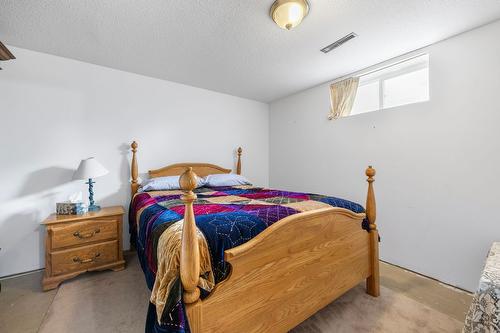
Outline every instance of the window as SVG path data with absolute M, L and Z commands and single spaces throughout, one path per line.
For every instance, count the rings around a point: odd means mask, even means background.
M 380 110 L 403 105 L 427 101 L 429 100 L 429 58 L 427 53 L 371 72 L 360 77 L 359 85 L 353 107 L 350 114 L 353 115 Z

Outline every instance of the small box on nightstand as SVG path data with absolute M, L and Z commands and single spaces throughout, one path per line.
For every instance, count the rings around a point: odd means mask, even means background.
M 81 202 L 71 203 L 73 202 L 59 202 L 61 203 L 56 203 L 56 214 L 61 215 L 81 215 L 87 212 L 87 209 L 85 204 Z

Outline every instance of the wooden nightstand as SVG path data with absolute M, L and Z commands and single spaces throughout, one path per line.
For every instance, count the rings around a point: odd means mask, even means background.
M 82 273 L 89 271 L 110 269 L 117 271 L 125 268 L 125 263 L 123 259 L 122 242 L 122 224 L 124 209 L 120 206 L 101 208 L 99 212 L 92 212 L 82 215 L 61 215 L 51 214 L 43 223 L 46 227 L 45 252 L 45 272 L 42 284 L 44 290 L 54 289 L 63 281 L 74 277 Z

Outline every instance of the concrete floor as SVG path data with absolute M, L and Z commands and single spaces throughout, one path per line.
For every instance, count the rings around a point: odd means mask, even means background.
M 472 294 L 444 284 L 438 281 L 419 275 L 396 266 L 391 265 L 381 262 L 381 285 L 385 287 L 428 306 L 457 320 L 464 322 L 467 313 L 472 300 Z
M 98 272 L 86 274 L 64 283 L 56 290 L 45 292 L 41 290 L 42 271 L 22 276 L 2 280 L 2 290 L 0 294 L 0 331 L 9 333 L 26 332 L 143 332 L 149 294 L 135 254 L 128 254 L 127 259 L 128 265 L 126 270 L 118 272 Z M 397 267 L 381 263 L 382 297 L 373 299 L 364 293 L 361 285 L 357 287 L 292 331 L 294 332 L 406 332 L 410 331 L 427 332 L 459 332 L 472 298 L 469 294 Z
M 43 271 L 0 281 L 3 287 L 0 293 L 0 332 L 37 332 L 58 290 L 43 292 L 41 286 L 41 282 Z

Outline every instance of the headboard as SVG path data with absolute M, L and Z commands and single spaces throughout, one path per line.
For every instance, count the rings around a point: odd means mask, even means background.
M 187 168 L 192 167 L 193 172 L 200 177 L 204 177 L 211 174 L 224 174 L 231 173 L 232 169 L 226 169 L 219 166 L 213 164 L 203 163 L 177 163 L 158 169 L 149 171 L 149 177 L 151 178 L 167 176 L 173 176 L 180 175 L 185 172 Z
M 167 176 L 174 176 L 183 174 L 187 168 L 191 167 L 194 173 L 199 176 L 202 177 L 212 174 L 224 174 L 231 173 L 232 169 L 227 169 L 213 164 L 205 163 L 178 163 L 176 164 L 168 165 L 159 169 L 149 170 L 148 174 L 150 178 L 153 178 Z M 139 186 L 138 179 L 137 149 L 138 145 L 135 140 L 131 145 L 132 154 L 131 177 L 131 191 L 133 196 L 136 193 Z M 236 172 L 239 176 L 241 173 L 241 159 L 242 149 L 240 146 L 237 150 L 237 163 Z

